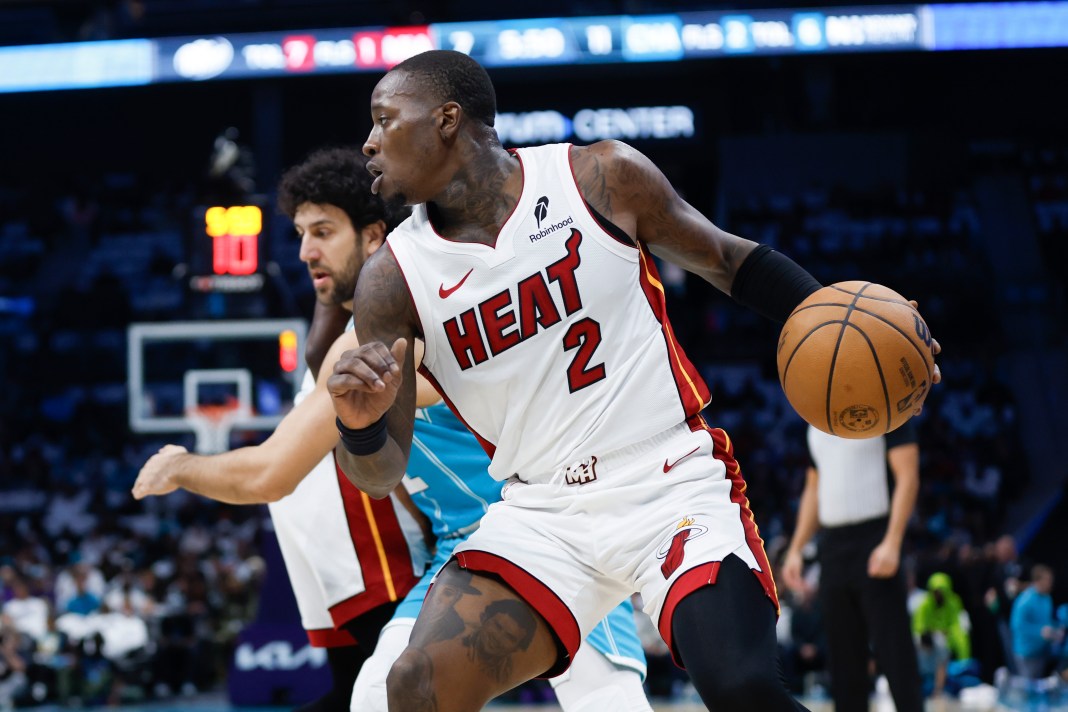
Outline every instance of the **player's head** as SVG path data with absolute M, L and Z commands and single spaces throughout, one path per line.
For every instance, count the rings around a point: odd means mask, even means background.
M 370 192 L 371 178 L 366 169 L 366 159 L 355 149 L 338 147 L 319 150 L 285 173 L 278 188 L 279 209 L 291 218 L 301 239 L 300 258 L 306 263 L 319 301 L 325 304 L 346 304 L 352 300 L 357 278 L 366 259 L 382 245 L 386 234 L 406 216 L 406 212 L 386 205 Z
M 363 149 L 370 158 L 369 167 L 376 178 L 376 190 L 388 200 L 409 205 L 427 201 L 441 191 L 458 169 L 457 152 L 466 146 L 496 145 L 498 141 L 493 127 L 496 114 L 496 100 L 494 88 L 484 68 L 465 54 L 449 50 L 432 50 L 414 56 L 397 65 L 380 80 L 371 97 L 372 128 Z

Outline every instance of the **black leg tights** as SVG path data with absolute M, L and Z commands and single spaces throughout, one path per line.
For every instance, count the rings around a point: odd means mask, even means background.
M 788 692 L 780 672 L 775 631 L 775 611 L 758 580 L 740 558 L 731 555 L 721 564 L 715 585 L 702 587 L 687 596 L 677 605 L 672 623 L 673 638 L 676 649 L 705 705 L 713 712 L 772 712 L 806 710 Z

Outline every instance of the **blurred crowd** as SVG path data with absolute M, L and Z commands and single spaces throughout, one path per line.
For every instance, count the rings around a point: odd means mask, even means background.
M 254 612 L 264 565 L 256 550 L 261 517 L 254 509 L 218 508 L 190 499 L 163 512 L 129 505 L 127 493 L 83 477 L 49 472 L 46 490 L 23 488 L 5 492 L 0 531 L 0 637 L 4 665 L 0 665 L 0 709 L 13 702 L 103 705 L 190 694 L 215 687 L 224 679 L 236 635 Z
M 253 614 L 263 567 L 256 541 L 266 513 L 259 508 L 230 507 L 179 494 L 137 503 L 127 493 L 140 466 L 164 441 L 128 431 L 124 327 L 132 321 L 178 320 L 226 314 L 225 304 L 189 298 L 181 272 L 186 255 L 181 233 L 193 200 L 191 192 L 140 177 L 119 175 L 46 197 L 0 185 L 0 366 L 14 386 L 0 393 L 5 418 L 0 423 L 0 705 L 49 701 L 90 704 L 186 694 L 218 686 L 224 677 L 236 634 Z M 997 671 L 1043 678 L 1061 669 L 1065 625 L 1051 599 L 1053 571 L 1022 555 L 1004 529 L 1006 511 L 1030 480 L 1021 449 L 1017 403 L 996 366 L 1000 341 L 998 321 L 979 317 L 998 309 L 984 283 L 994 269 L 974 243 L 982 227 L 973 195 L 965 184 L 951 189 L 859 193 L 838 187 L 759 197 L 723 208 L 725 229 L 775 246 L 808 267 L 824 284 L 863 276 L 918 300 L 947 352 L 941 363 L 945 381 L 931 393 L 919 422 L 922 490 L 906 539 L 905 564 L 913 585 L 914 628 L 932 692 L 950 692 L 974 681 L 996 682 Z M 775 328 L 703 284 L 664 264 L 663 273 L 678 334 L 713 389 L 710 419 L 730 433 L 743 460 L 749 495 L 773 563 L 780 558 L 793 526 L 807 460 L 803 422 L 790 409 L 777 382 L 774 359 Z M 796 692 L 817 695 L 826 688 L 826 656 L 815 588 L 818 575 L 810 570 L 811 591 L 784 595 L 779 630 L 786 676 Z M 1068 227 L 1068 164 L 1063 153 L 1045 152 L 1022 158 L 1043 249 L 1061 264 Z M 244 302 L 240 316 L 308 317 L 311 297 L 284 224 L 277 231 L 278 284 L 255 303 Z M 686 695 L 685 675 L 672 666 L 653 630 L 647 641 L 650 692 L 666 697 Z M 536 699 L 546 691 L 534 684 L 515 695 Z

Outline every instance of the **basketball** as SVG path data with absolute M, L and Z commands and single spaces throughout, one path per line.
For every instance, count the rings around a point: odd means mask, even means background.
M 792 313 L 782 328 L 777 349 L 778 374 L 789 403 L 805 421 L 828 434 L 853 439 L 871 438 L 887 433 L 906 423 L 931 388 L 934 365 L 930 331 L 920 315 L 904 297 L 883 285 L 860 281 L 846 281 L 824 287 L 806 298 Z

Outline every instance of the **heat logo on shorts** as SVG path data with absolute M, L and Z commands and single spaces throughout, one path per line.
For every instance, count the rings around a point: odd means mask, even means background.
M 574 485 L 585 484 L 596 480 L 597 478 L 595 467 L 597 460 L 596 456 L 581 461 L 565 467 L 565 483 L 569 485 Z
M 708 527 L 696 523 L 692 517 L 686 516 L 677 525 L 674 533 L 662 543 L 657 552 L 657 558 L 665 560 L 660 568 L 665 579 L 669 579 L 682 563 L 685 555 L 684 549 L 686 542 L 704 535 L 708 532 Z

